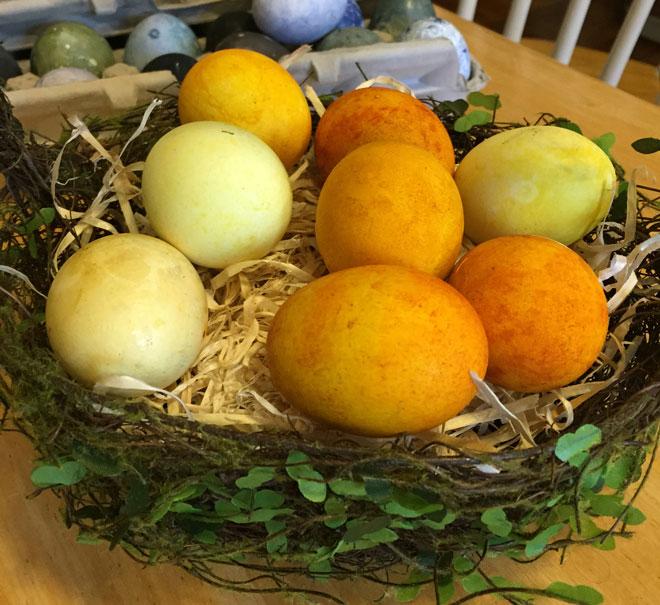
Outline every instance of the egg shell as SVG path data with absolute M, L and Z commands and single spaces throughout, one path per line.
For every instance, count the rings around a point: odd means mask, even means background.
M 104 70 L 115 62 L 112 50 L 108 42 L 91 28 L 81 23 L 75 22 L 59 22 L 50 25 L 39 35 L 31 51 L 31 71 L 39 76 L 61 67 L 73 67 L 87 70 L 100 78 Z
M 84 69 L 69 67 L 64 67 L 62 68 L 58 68 L 47 73 L 38 80 L 36 84 L 37 87 L 42 87 L 55 86 L 77 82 L 93 81 L 98 79 L 98 77 L 92 73 Z
M 578 240 L 595 227 L 606 216 L 617 187 L 615 170 L 608 156 L 593 142 L 582 135 L 567 129 L 551 126 L 530 126 L 501 132 L 487 139 L 472 149 L 461 162 L 455 176 L 464 203 L 466 236 L 478 243 L 500 236 L 523 234 L 546 236 L 568 245 Z
M 492 239 L 470 250 L 461 260 L 448 281 L 469 300 L 481 318 L 489 341 L 490 357 L 487 378 L 496 384 L 518 392 L 541 392 L 561 387 L 576 380 L 590 368 L 604 345 L 608 327 L 607 303 L 602 287 L 590 266 L 577 254 L 567 247 L 547 238 L 532 236 L 511 236 Z
M 142 181 L 143 202 L 151 225 L 159 236 L 172 244 L 196 264 L 219 269 L 240 261 L 262 258 L 280 239 L 288 226 L 292 209 L 292 194 L 286 170 L 274 152 L 256 136 L 238 127 L 226 123 L 201 121 L 182 125 L 170 131 L 155 144 L 146 160 Z
M 469 79 L 471 72 L 471 56 L 465 39 L 459 30 L 452 24 L 445 20 L 437 18 L 431 18 L 413 22 L 401 37 L 402 41 L 422 40 L 444 38 L 450 41 L 456 50 L 459 66 L 459 72 L 466 80 Z
M 215 51 L 218 45 L 228 36 L 235 33 L 248 31 L 257 32 L 258 28 L 251 14 L 246 11 L 230 11 L 220 16 L 214 21 L 210 23 L 206 31 L 206 51 L 211 52 Z
M 306 0 L 302 2 L 298 0 L 253 0 L 252 7 L 253 17 L 259 29 L 276 40 L 287 45 L 296 45 L 315 42 L 336 27 L 346 11 L 347 0 Z
M 278 42 L 263 34 L 256 32 L 236 32 L 231 34 L 226 37 L 216 46 L 215 50 L 220 50 L 232 48 L 238 48 L 251 50 L 264 55 L 276 61 L 289 52 L 288 49 Z
M 162 389 L 175 381 L 193 364 L 200 350 L 207 321 L 207 307 L 204 287 L 194 267 L 181 253 L 165 242 L 145 235 L 131 234 L 116 234 L 98 239 L 79 250 L 67 260 L 54 279 L 49 292 L 46 307 L 46 326 L 51 347 L 67 372 L 88 387 L 111 376 L 127 375 Z
M 155 58 L 145 65 L 141 72 L 148 72 L 166 70 L 170 71 L 177 79 L 181 83 L 188 72 L 196 62 L 196 58 L 179 53 L 169 53 Z
M 201 52 L 195 33 L 186 23 L 174 16 L 166 13 L 156 13 L 142 20 L 129 35 L 124 49 L 124 62 L 135 66 L 141 70 L 152 60 L 162 55 L 173 53 L 178 53 L 197 58 Z
M 336 27 L 338 29 L 353 27 L 362 27 L 364 24 L 364 19 L 362 11 L 356 0 L 348 0 L 345 11 L 342 17 Z
M 372 436 L 386 436 L 424 431 L 438 425 L 460 412 L 471 400 L 476 390 L 468 372 L 473 371 L 482 377 L 486 370 L 488 354 L 486 336 L 477 314 L 464 297 L 446 283 L 427 274 L 401 267 L 379 265 L 353 268 L 314 280 L 291 296 L 277 312 L 270 327 L 267 343 L 267 359 L 273 383 L 289 403 L 313 419 L 348 432 Z
M 335 271 L 355 266 L 373 264 L 402 265 L 443 277 L 449 273 L 460 251 L 463 232 L 463 213 L 459 194 L 452 177 L 435 156 L 420 147 L 404 143 L 386 141 L 365 144 L 348 154 L 333 170 L 323 186 L 319 197 L 316 218 L 316 238 L 319 251 L 329 269 Z

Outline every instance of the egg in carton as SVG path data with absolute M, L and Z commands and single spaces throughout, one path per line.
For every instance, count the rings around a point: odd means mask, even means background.
M 476 60 L 471 59 L 469 79 L 460 74 L 459 56 L 453 43 L 445 38 L 409 40 L 398 42 L 383 42 L 362 46 L 295 53 L 287 59 L 287 68 L 300 85 L 310 85 L 319 95 L 351 90 L 362 84 L 365 80 L 379 76 L 388 76 L 406 85 L 419 97 L 432 97 L 438 100 L 453 100 L 466 97 L 471 92 L 481 90 L 486 84 L 489 78 Z

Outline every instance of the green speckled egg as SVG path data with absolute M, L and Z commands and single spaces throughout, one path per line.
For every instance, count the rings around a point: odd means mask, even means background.
M 62 67 L 74 67 L 87 70 L 100 77 L 104 69 L 115 63 L 110 43 L 92 29 L 84 24 L 76 22 L 59 22 L 48 26 L 38 38 L 33 47 L 31 55 L 31 71 L 37 75 L 41 76 L 52 70 Z

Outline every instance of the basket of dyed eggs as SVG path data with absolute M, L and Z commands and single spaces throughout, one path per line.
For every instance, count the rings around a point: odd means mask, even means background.
M 480 573 L 484 556 L 530 560 L 577 542 L 606 548 L 644 517 L 624 495 L 638 481 L 657 437 L 659 323 L 656 201 L 639 194 L 604 150 L 565 121 L 546 117 L 539 124 L 470 123 L 467 101 L 422 101 L 379 80 L 341 95 L 305 95 L 290 73 L 269 57 L 244 49 L 219 49 L 191 66 L 176 96 L 158 95 L 149 104 L 106 118 L 69 117 L 69 128 L 55 143 L 24 133 L 5 95 L 0 102 L 1 168 L 5 180 L 0 195 L 0 368 L 3 420 L 31 438 L 39 457 L 31 478 L 39 490 L 52 490 L 63 500 L 67 522 L 80 528 L 80 541 L 119 545 L 138 561 L 175 564 L 209 582 L 231 589 L 218 564 L 241 565 L 261 577 L 239 589 L 333 596 L 301 584 L 300 574 L 319 579 L 357 577 L 395 585 L 397 598 L 409 601 L 428 583 L 445 603 L 459 584 L 475 595 L 496 593 L 517 600 L 525 587 Z M 571 602 L 599 602 L 595 590 L 556 583 L 544 594 Z M 494 112 L 498 98 L 473 94 L 470 101 Z

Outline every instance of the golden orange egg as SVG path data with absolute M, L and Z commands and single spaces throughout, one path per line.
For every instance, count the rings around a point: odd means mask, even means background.
M 448 281 L 470 301 L 481 318 L 488 336 L 490 356 L 487 378 L 497 385 L 520 392 L 540 392 L 563 386 L 577 379 L 590 368 L 602 349 L 608 329 L 608 316 L 606 300 L 602 287 L 593 271 L 581 257 L 567 247 L 550 239 L 536 236 L 508 236 L 493 239 L 479 245 L 462 258 Z
M 376 141 L 391 141 L 407 143 L 419 146 L 433 154 L 450 173 L 454 172 L 455 160 L 452 142 L 442 122 L 426 104 L 403 92 L 381 87 L 353 90 L 343 95 L 331 104 L 320 120 L 315 137 L 315 153 L 319 173 L 324 180 L 337 163 L 350 152 L 362 145 Z M 397 158 L 390 158 L 389 163 L 395 163 Z
M 275 151 L 288 170 L 299 160 L 306 150 L 311 136 L 311 115 L 305 98 L 299 86 L 290 74 L 274 60 L 253 51 L 241 49 L 227 49 L 215 52 L 203 58 L 192 67 L 181 85 L 178 102 L 179 114 L 182 123 L 194 121 L 212 120 L 231 123 L 257 135 Z
M 319 250 L 328 268 L 333 271 L 360 265 L 377 264 L 403 265 L 443 277 L 449 273 L 459 253 L 463 232 L 463 212 L 458 190 L 451 176 L 435 156 L 421 147 L 397 142 L 374 142 L 362 146 L 348 154 L 333 170 L 323 186 L 318 203 L 316 219 L 316 237 Z
M 317 421 L 356 434 L 380 436 L 419 432 L 437 426 L 460 412 L 476 393 L 469 374 L 472 369 L 483 378 L 488 356 L 486 336 L 477 314 L 464 297 L 446 283 L 425 273 L 396 266 L 364 266 L 334 273 L 314 281 L 297 292 L 279 309 L 270 328 L 267 344 L 268 362 L 274 385 L 293 406 Z

